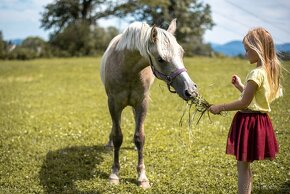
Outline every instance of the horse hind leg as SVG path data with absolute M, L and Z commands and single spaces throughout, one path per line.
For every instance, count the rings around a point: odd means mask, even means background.
M 136 125 L 134 137 L 134 141 L 136 148 L 137 146 L 138 154 L 138 162 L 137 167 L 138 179 L 137 181 L 139 186 L 144 188 L 145 189 L 150 188 L 149 180 L 148 179 L 146 175 L 145 168 L 144 160 L 143 155 L 143 150 L 145 141 L 144 126 L 144 121 L 146 116 L 148 103 L 147 102 L 147 98 L 145 98 L 142 103 L 134 108 L 135 120 Z
M 112 139 L 114 147 L 114 158 L 112 168 L 112 172 L 109 178 L 109 181 L 114 184 L 118 184 L 119 182 L 119 178 L 118 174 L 120 169 L 119 158 L 119 153 L 121 145 L 123 141 L 123 136 L 120 125 L 121 115 L 121 113 L 123 109 L 116 103 L 114 101 L 112 98 L 109 98 L 108 103 L 111 116 L 112 120 L 112 128 L 110 136 Z

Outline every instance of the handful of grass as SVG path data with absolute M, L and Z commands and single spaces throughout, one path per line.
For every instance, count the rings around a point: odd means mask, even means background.
M 199 113 L 200 113 L 199 117 L 196 123 L 197 126 L 199 122 L 205 113 L 206 111 L 208 114 L 208 116 L 211 121 L 209 114 L 209 110 L 208 112 L 209 107 L 213 104 L 208 103 L 202 96 L 198 96 L 194 98 L 193 98 L 188 101 L 187 100 L 187 105 L 183 112 L 183 113 L 180 120 L 180 124 L 182 127 L 182 121 L 188 108 L 188 118 L 189 118 L 188 122 L 190 129 L 191 127 L 191 125 L 194 119 L 198 112 Z M 194 109 L 193 113 L 191 113 L 191 109 L 194 105 Z

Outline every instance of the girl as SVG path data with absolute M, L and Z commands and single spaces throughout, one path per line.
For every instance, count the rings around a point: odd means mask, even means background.
M 254 160 L 274 159 L 276 154 L 278 151 L 278 146 L 272 124 L 267 113 L 271 111 L 270 107 L 270 103 L 279 96 L 281 72 L 282 68 L 276 54 L 273 40 L 269 32 L 262 28 L 255 28 L 247 33 L 243 40 L 244 47 L 246 51 L 246 55 L 250 63 L 257 65 L 247 76 L 245 85 L 241 84 L 241 79 L 236 75 L 232 75 L 232 83 L 241 93 L 240 99 L 227 104 L 213 105 L 209 109 L 211 113 L 218 114 L 222 111 L 231 111 L 238 110 L 233 119 L 227 141 L 226 153 L 232 155 L 236 155 L 238 175 L 238 194 L 251 193 L 252 185 L 252 175 L 250 165 Z

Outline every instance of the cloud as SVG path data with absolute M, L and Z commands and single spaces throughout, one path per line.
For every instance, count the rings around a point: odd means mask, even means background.
M 23 22 L 34 22 L 32 23 L 38 22 L 39 18 L 39 13 L 33 10 L 22 10 L 24 11 L 11 10 L 7 9 L 9 10 L 2 10 L 0 13 L 0 22 L 6 23 Z M 6 17 L 9 16 L 9 18 Z
M 216 24 L 212 31 L 207 31 L 204 39 L 208 42 L 224 43 L 229 41 L 235 39 L 241 40 L 245 34 L 248 30 L 254 27 L 261 26 L 269 30 L 274 38 L 276 42 L 290 42 L 289 38 L 290 36 L 290 31 L 284 27 L 290 23 L 290 14 L 289 10 L 290 4 L 288 0 L 278 0 L 280 1 L 272 0 L 265 1 L 263 0 L 254 0 L 256 1 L 248 0 L 239 1 L 221 0 L 204 0 L 204 3 L 208 3 L 211 7 L 213 20 Z
M 42 1 L 36 0 L 2 0 L 1 4 L 0 5 L 0 22 L 12 22 L 10 23 L 17 22 L 31 22 L 35 23 L 39 22 L 40 16 L 41 18 L 40 13 L 45 5 L 53 1 L 54 0 L 40 0 Z
M 0 29 L 3 33 L 5 39 L 24 38 L 28 36 L 40 36 L 47 39 L 49 33 L 44 31 L 40 28 L 40 20 L 41 16 L 40 13 L 45 5 L 52 2 L 54 0 L 1 0 L 0 9 Z

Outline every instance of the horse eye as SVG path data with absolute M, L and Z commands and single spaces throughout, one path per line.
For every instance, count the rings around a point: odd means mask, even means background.
M 159 63 L 164 63 L 166 61 L 162 59 L 163 58 L 159 56 L 157 59 Z

